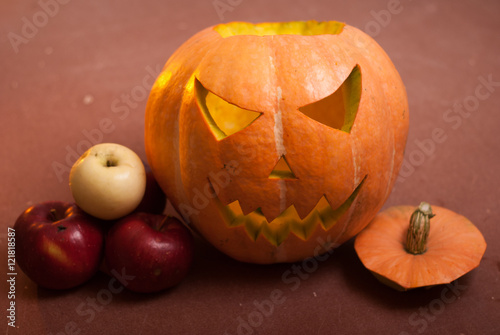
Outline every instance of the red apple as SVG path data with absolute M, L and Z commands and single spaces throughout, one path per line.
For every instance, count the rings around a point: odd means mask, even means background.
M 135 210 L 135 212 L 143 212 L 155 214 L 163 214 L 167 203 L 167 199 L 165 194 L 157 182 L 152 172 L 147 164 L 144 164 L 146 172 L 146 185 L 144 195 L 139 205 Z
M 135 212 L 121 219 L 111 227 L 106 237 L 105 250 L 105 260 L 110 273 L 121 274 L 116 279 L 127 278 L 126 282 L 121 283 L 131 291 L 146 293 L 159 291 L 173 286 L 181 282 L 187 274 L 193 259 L 194 243 L 192 234 L 178 219 L 164 215 L 158 215 L 140 212 Z
M 58 201 L 47 201 L 30 207 L 21 214 L 16 221 L 14 227 L 16 235 L 16 262 L 24 273 L 39 286 L 51 289 L 66 289 L 75 287 L 87 281 L 97 272 L 103 256 L 104 231 L 99 220 L 85 213 L 73 203 Z

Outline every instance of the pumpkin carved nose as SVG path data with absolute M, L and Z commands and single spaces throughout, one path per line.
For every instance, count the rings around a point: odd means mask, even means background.
M 297 178 L 291 169 L 285 157 L 285 155 L 282 155 L 273 169 L 270 175 L 269 176 L 270 179 L 297 179 Z

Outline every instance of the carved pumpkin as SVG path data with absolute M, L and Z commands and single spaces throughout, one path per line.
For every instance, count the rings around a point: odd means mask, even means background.
M 174 206 L 190 226 L 221 251 L 238 260 L 256 263 L 292 262 L 323 253 L 353 237 L 366 226 L 383 205 L 391 190 L 401 164 L 408 130 L 408 107 L 405 89 L 398 73 L 387 55 L 375 41 L 359 30 L 343 23 L 307 21 L 299 22 L 253 24 L 240 22 L 222 24 L 203 30 L 184 43 L 169 59 L 151 91 L 146 112 L 145 136 L 146 152 L 153 173 Z

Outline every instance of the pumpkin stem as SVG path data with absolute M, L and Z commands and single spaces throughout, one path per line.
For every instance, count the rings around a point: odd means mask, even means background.
M 432 213 L 431 205 L 423 201 L 419 206 L 413 213 L 410 218 L 410 222 L 409 227 L 407 234 L 406 247 L 407 252 L 417 255 L 425 252 L 427 248 L 427 239 L 429 234 L 430 224 L 430 219 L 436 215 Z

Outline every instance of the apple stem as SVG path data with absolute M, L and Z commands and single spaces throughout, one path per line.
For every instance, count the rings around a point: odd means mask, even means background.
M 52 208 L 51 210 L 50 208 L 49 217 L 53 222 L 58 221 L 57 213 L 56 209 Z
M 427 248 L 427 239 L 429 234 L 430 226 L 430 219 L 436 215 L 432 213 L 431 205 L 423 201 L 416 210 L 412 213 L 410 220 L 409 228 L 407 232 L 406 250 L 410 253 L 416 255 L 421 254 L 425 252 Z
M 167 216 L 165 216 L 162 220 L 158 226 L 157 230 L 159 231 L 163 231 L 162 230 L 166 225 L 168 221 L 169 217 Z

